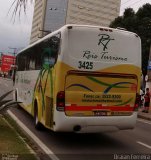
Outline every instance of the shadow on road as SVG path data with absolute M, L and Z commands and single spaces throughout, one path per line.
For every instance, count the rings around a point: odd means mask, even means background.
M 86 133 L 88 134 L 80 133 L 59 133 L 51 131 L 47 129 L 43 129 L 42 131 L 37 131 L 34 126 L 34 121 L 32 117 L 26 112 L 22 109 L 12 108 L 11 110 L 17 114 L 17 117 L 20 117 L 20 120 L 49 148 L 57 154 L 107 154 L 111 154 L 119 152 L 117 153 L 132 153 L 134 149 L 132 145 L 129 145 L 129 142 L 125 144 L 125 139 L 122 138 L 122 134 L 126 135 L 129 131 L 124 131 L 109 133 Z

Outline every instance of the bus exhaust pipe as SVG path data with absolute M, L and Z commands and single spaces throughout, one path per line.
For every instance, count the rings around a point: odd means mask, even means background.
M 76 132 L 80 131 L 81 130 L 81 126 L 80 125 L 76 125 L 75 127 L 74 125 L 73 131 Z

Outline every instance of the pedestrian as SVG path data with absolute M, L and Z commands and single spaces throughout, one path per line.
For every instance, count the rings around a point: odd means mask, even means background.
M 144 102 L 144 96 L 143 98 L 144 94 L 144 92 L 141 88 L 140 91 L 140 102 L 139 107 L 141 108 L 143 106 Z
M 150 95 L 149 88 L 146 88 L 146 92 L 144 98 L 145 99 L 144 108 L 143 112 L 148 113 L 149 112 L 150 100 Z

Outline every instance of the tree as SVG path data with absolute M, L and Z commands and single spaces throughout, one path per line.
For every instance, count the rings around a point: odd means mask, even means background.
M 15 20 L 15 18 L 18 12 L 19 16 L 20 17 L 22 9 L 26 15 L 27 4 L 30 2 L 31 4 L 35 1 L 33 0 L 14 0 L 9 10 L 10 11 L 13 7 L 13 12 L 12 16 Z
M 115 27 L 120 27 L 125 28 L 129 31 L 130 31 L 134 32 L 140 36 L 142 43 L 142 69 L 143 75 L 146 75 L 147 73 L 147 68 L 149 56 L 150 47 L 151 43 L 151 5 L 147 3 L 147 4 L 144 5 L 135 13 L 133 9 L 131 8 L 127 8 L 122 16 L 117 17 L 110 25 L 110 27 L 117 28 Z
M 151 5 L 148 3 L 139 8 L 138 12 L 136 14 L 139 19 L 141 19 L 145 17 L 151 17 Z
M 129 8 L 125 9 L 125 11 L 123 17 L 124 19 L 127 18 L 135 16 L 135 12 L 132 8 Z

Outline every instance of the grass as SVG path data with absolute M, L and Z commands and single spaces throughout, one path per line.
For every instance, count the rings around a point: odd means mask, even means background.
M 24 160 L 35 160 L 38 158 L 42 160 L 42 159 L 47 158 L 47 156 L 35 143 L 32 139 L 28 137 L 12 118 L 8 115 L 6 111 L 11 107 L 17 107 L 17 105 L 21 102 L 13 101 L 12 99 L 8 99 L 8 95 L 9 95 L 14 91 L 12 90 L 0 96 L 0 159 L 10 159 L 17 160 L 15 159 Z M 8 155 L 15 155 L 18 157 L 12 157 Z M 35 151 L 33 152 L 31 154 L 31 151 Z M 6 153 L 6 157 L 5 155 Z M 2 158 L 1 156 L 2 154 Z
M 31 151 L 23 139 L 19 136 L 18 132 L 12 127 L 11 126 L 4 117 L 5 116 L 0 116 L 0 154 L 5 155 L 3 154 L 16 155 L 20 158 L 18 159 L 25 160 L 29 159 L 32 160 L 36 160 L 36 159 L 35 155 L 31 153 Z

